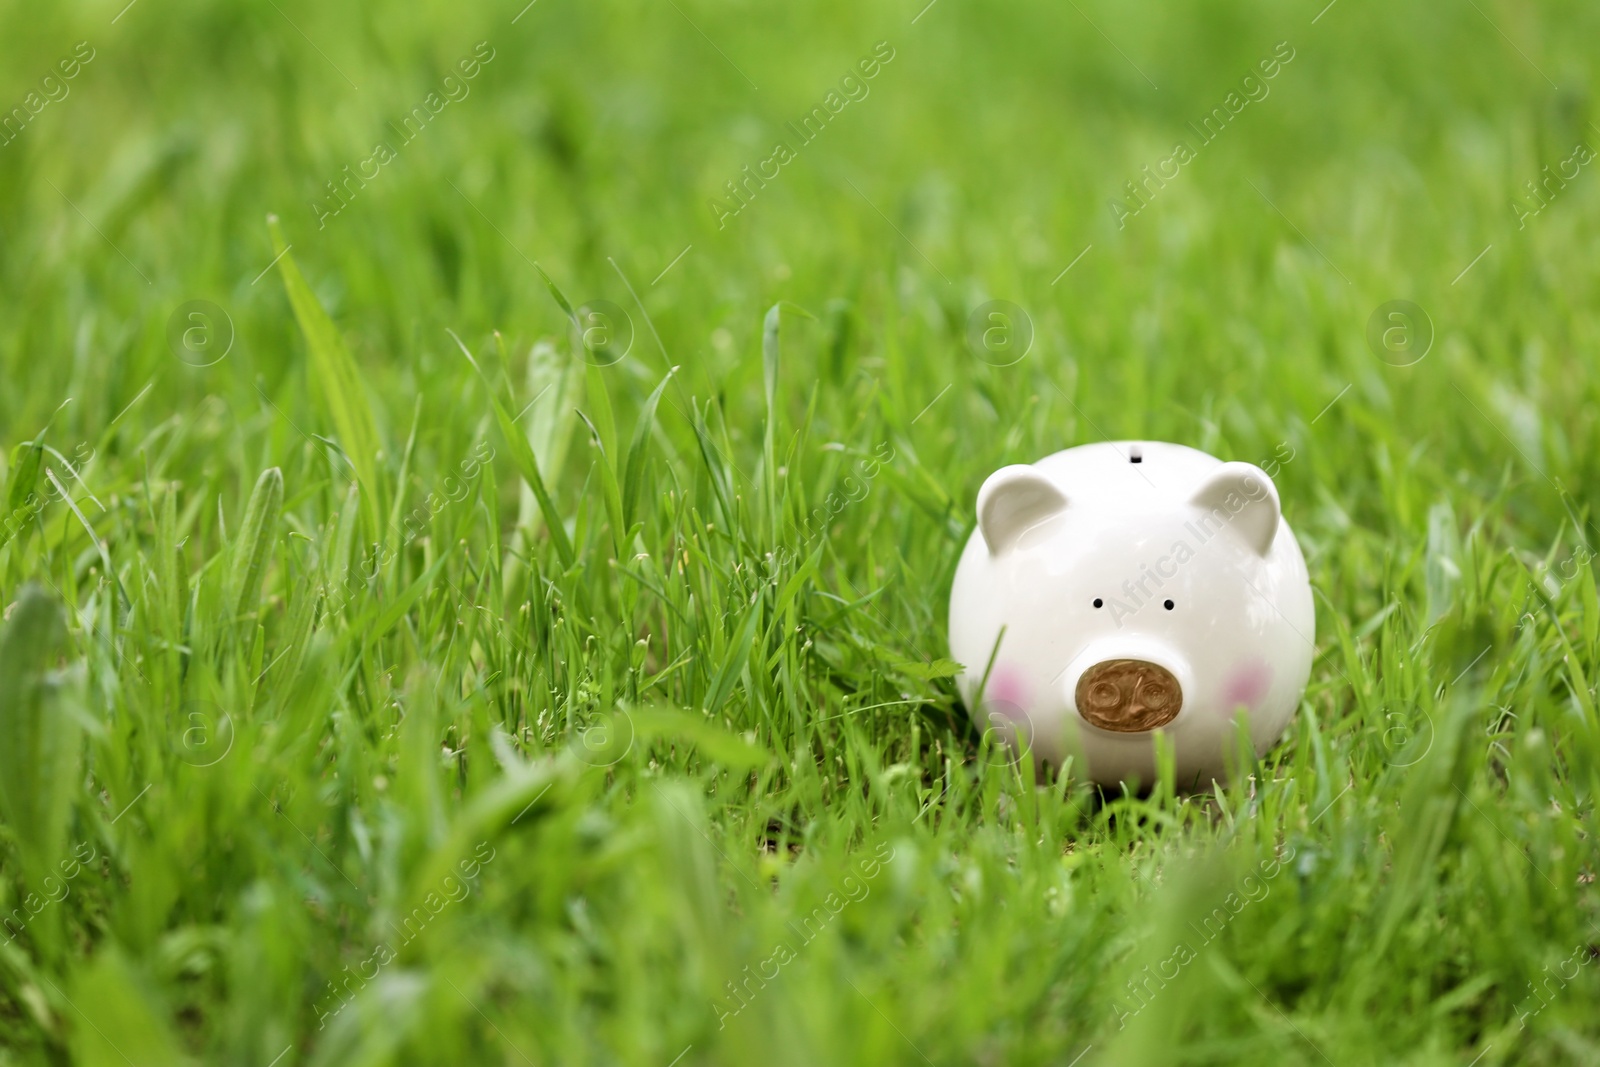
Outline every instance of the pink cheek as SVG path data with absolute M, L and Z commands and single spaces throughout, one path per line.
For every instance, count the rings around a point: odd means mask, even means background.
M 1272 668 L 1258 657 L 1250 657 L 1237 663 L 1225 683 L 1223 691 L 1223 702 L 1229 709 L 1242 705 L 1254 709 L 1264 697 L 1269 689 L 1273 678 Z
M 1010 709 L 1025 710 L 1029 702 L 1030 691 L 1024 676 L 1018 669 L 1005 664 L 997 664 L 990 675 L 984 694 L 984 704 L 996 705 L 995 711 L 1003 711 Z

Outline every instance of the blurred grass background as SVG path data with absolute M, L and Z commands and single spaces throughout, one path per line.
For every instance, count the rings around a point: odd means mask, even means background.
M 0 153 L 0 421 L 7 528 L 0 554 L 0 812 L 3 828 L 0 1042 L 6 1062 L 107 1064 L 1566 1063 L 1600 1059 L 1594 821 L 1600 737 L 1592 686 L 1600 619 L 1592 571 L 1598 179 L 1587 164 L 1534 202 L 1527 187 L 1596 139 L 1591 4 L 826 3 L 787 8 L 733 2 L 344 5 L 114 1 L 0 8 L 0 108 L 25 111 Z M 981 745 L 955 698 L 944 656 L 945 597 L 979 483 L 996 466 L 1118 436 L 1171 440 L 1271 467 L 1319 589 L 1318 658 L 1305 704 L 1281 746 L 1214 795 L 1103 797 L 1070 780 L 1039 783 Z M 1295 58 L 1124 227 L 1110 205 L 1284 41 Z M 314 206 L 482 43 L 494 58 L 323 227 Z M 967 342 L 973 309 L 999 298 L 1023 309 L 1034 345 L 1010 367 Z M 1368 319 L 1393 299 L 1424 308 L 1433 339 L 1417 363 L 1369 347 Z M 883 41 L 894 58 L 803 148 L 787 131 Z M 722 227 L 711 201 L 782 139 L 798 154 Z M 571 303 L 619 308 L 589 363 L 540 269 Z M 42 81 L 84 41 L 93 56 L 47 105 Z

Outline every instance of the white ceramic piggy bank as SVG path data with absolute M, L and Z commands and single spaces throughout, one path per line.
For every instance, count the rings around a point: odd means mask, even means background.
M 952 657 L 965 667 L 957 686 L 978 725 L 1059 769 L 1072 756 L 1075 774 L 1105 785 L 1155 780 L 1155 731 L 1171 738 L 1180 788 L 1204 788 L 1225 774 L 1237 742 L 1236 716 L 1244 714 L 1258 756 L 1281 735 L 1303 694 L 1313 656 L 1314 604 L 1306 567 L 1269 476 L 1251 464 L 1223 461 L 1182 445 L 1132 441 L 1091 444 L 1056 453 L 1030 465 L 1007 466 L 989 476 L 977 496 L 978 526 L 960 559 L 951 596 L 949 633 Z

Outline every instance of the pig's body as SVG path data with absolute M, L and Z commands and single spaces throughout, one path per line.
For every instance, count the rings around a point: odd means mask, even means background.
M 1071 756 L 1075 772 L 1105 785 L 1154 779 L 1156 730 L 1171 738 L 1180 786 L 1203 788 L 1227 770 L 1236 735 L 1235 716 L 1244 713 L 1256 753 L 1264 753 L 1282 733 L 1303 694 L 1313 654 L 1314 614 L 1312 593 L 1300 548 L 1280 513 L 1277 493 L 1266 473 L 1248 464 L 1223 462 L 1191 448 L 1155 442 L 1107 442 L 1062 451 L 1031 465 L 1004 468 L 986 481 L 979 495 L 979 523 L 959 562 L 951 598 L 949 633 L 952 657 L 966 667 L 957 685 L 980 728 L 991 726 L 1015 746 L 1026 743 L 1034 758 L 1061 767 Z

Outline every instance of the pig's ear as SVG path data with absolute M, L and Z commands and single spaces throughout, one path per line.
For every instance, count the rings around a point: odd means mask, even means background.
M 1259 555 L 1266 556 L 1272 545 L 1281 520 L 1280 500 L 1272 481 L 1260 468 L 1244 462 L 1227 462 L 1215 470 L 1201 485 L 1191 499 L 1191 503 L 1240 537 Z M 1202 527 L 1214 531 L 1217 526 L 1202 519 Z
M 978 493 L 977 508 L 979 526 L 991 554 L 997 556 L 1009 549 L 1023 532 L 1065 508 L 1069 501 L 1051 479 L 1031 465 L 1011 465 L 996 471 L 985 482 Z

